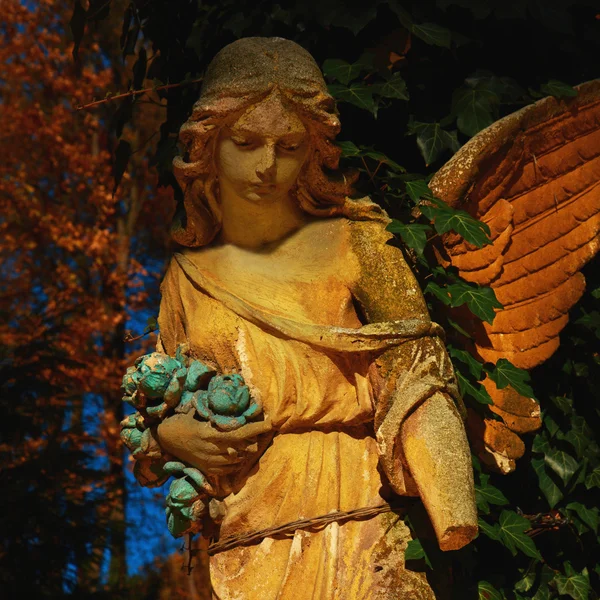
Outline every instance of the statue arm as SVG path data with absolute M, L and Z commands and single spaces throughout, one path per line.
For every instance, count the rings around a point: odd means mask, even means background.
M 428 512 L 442 550 L 458 549 L 473 539 L 478 532 L 470 451 L 459 409 L 461 405 L 450 360 L 440 339 L 428 337 L 409 341 L 380 355 L 375 362 L 380 383 L 375 419 L 375 427 L 382 466 L 394 490 L 402 494 L 411 493 L 411 483 L 404 479 L 403 473 L 408 471 Z M 400 250 L 386 243 L 391 236 L 378 223 L 355 223 L 351 242 L 360 264 L 358 279 L 352 287 L 353 294 L 360 304 L 367 322 L 379 322 L 416 318 L 429 319 L 426 305 L 419 287 Z

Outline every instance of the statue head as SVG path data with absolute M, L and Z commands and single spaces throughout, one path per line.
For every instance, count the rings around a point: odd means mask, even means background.
M 354 219 L 378 218 L 378 208 L 371 202 L 349 200 L 353 178 L 337 172 L 341 150 L 333 143 L 340 126 L 334 100 L 328 92 L 320 70 L 311 55 L 296 43 L 280 38 L 245 38 L 232 43 L 219 52 L 208 67 L 200 96 L 189 119 L 180 129 L 180 140 L 186 150 L 185 156 L 174 159 L 174 173 L 183 191 L 184 201 L 174 220 L 172 234 L 177 243 L 188 246 L 201 246 L 210 242 L 220 230 L 219 185 L 232 185 L 241 194 L 252 200 L 254 193 L 268 195 L 270 187 L 287 186 L 303 210 L 312 215 L 325 217 L 339 215 Z M 238 152 L 246 142 L 244 128 L 256 133 L 264 126 L 264 134 L 274 134 L 284 157 L 282 170 L 270 180 L 257 166 L 254 183 L 236 175 L 243 172 L 243 155 Z M 229 148 L 221 143 L 223 129 L 227 127 Z

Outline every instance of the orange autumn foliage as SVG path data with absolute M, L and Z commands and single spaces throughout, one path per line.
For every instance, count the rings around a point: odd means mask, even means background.
M 116 142 L 106 132 L 111 113 L 103 106 L 101 110 L 76 112 L 75 107 L 113 90 L 120 62 L 103 54 L 93 34 L 82 54 L 80 69 L 74 62 L 64 31 L 73 4 L 54 0 L 27 5 L 17 0 L 5 0 L 2 5 L 3 21 L 0 28 L 0 224 L 2 285 L 0 289 L 0 344 L 7 373 L 6 388 L 18 401 L 9 406 L 11 428 L 0 440 L 4 471 L 13 473 L 16 486 L 24 471 L 35 473 L 39 461 L 57 444 L 63 450 L 70 448 L 79 458 L 61 468 L 43 469 L 38 476 L 50 480 L 48 502 L 59 492 L 67 495 L 69 502 L 85 504 L 92 489 L 103 490 L 103 499 L 95 507 L 97 522 L 124 518 L 124 480 L 118 423 L 121 417 L 120 379 L 130 359 L 124 340 L 129 313 L 148 306 L 149 297 L 140 280 L 148 274 L 142 263 L 145 252 L 160 257 L 165 239 L 140 238 L 137 227 L 145 220 L 144 230 L 152 230 L 151 224 L 168 222 L 173 202 L 166 192 L 155 193 L 156 176 L 150 173 L 149 158 L 152 150 L 143 143 L 159 129 L 161 108 L 154 105 L 135 110 L 133 119 L 124 132 L 136 153 L 118 191 L 113 195 L 112 153 Z M 95 438 L 81 421 L 87 392 L 102 397 L 99 431 Z M 109 460 L 100 475 L 85 481 L 74 471 L 91 449 Z M 118 567 L 121 582 L 126 571 L 123 564 Z

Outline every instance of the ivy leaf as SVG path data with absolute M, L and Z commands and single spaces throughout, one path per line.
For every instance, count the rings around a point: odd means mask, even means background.
M 478 70 L 466 79 L 464 83 L 472 89 L 485 90 L 491 92 L 497 96 L 498 100 L 509 103 L 513 103 L 522 99 L 525 94 L 525 90 L 513 79 L 509 77 L 500 77 L 495 75 L 488 71 L 482 70 Z
M 405 553 L 405 560 L 417 560 L 424 559 L 426 564 L 429 568 L 433 568 L 429 558 L 422 545 L 420 539 L 409 540 Z
M 360 155 L 367 157 L 387 165 L 394 171 L 402 173 L 406 173 L 406 169 L 405 169 L 382 152 L 376 151 L 370 148 L 367 148 L 360 151 Z
M 599 509 L 596 507 L 590 509 L 584 505 L 578 502 L 571 502 L 566 507 L 567 511 L 573 512 L 578 516 L 580 520 L 593 530 L 596 535 L 598 531 L 598 526 L 600 522 Z
M 447 286 L 447 290 L 450 295 L 450 306 L 457 307 L 466 304 L 471 312 L 481 319 L 491 324 L 495 316 L 495 308 L 501 309 L 502 305 L 497 299 L 494 292 L 491 288 L 477 286 L 473 284 L 468 284 L 461 282 Z
M 586 477 L 585 481 L 585 485 L 588 490 L 594 487 L 600 487 L 600 467 L 595 467 L 595 469 Z
M 540 87 L 542 93 L 546 95 L 554 96 L 555 98 L 574 97 L 578 94 L 577 90 L 568 84 L 558 80 L 552 79 L 545 84 Z
M 479 403 L 488 405 L 493 404 L 493 401 L 486 389 L 481 385 L 475 385 L 468 380 L 461 372 L 457 370 L 456 373 L 457 380 L 461 396 L 470 396 Z
M 514 587 L 515 590 L 521 592 L 528 592 L 533 586 L 535 582 L 536 576 L 535 571 L 528 571 L 523 578 L 516 583 Z
M 573 446 L 579 458 L 583 457 L 592 437 L 592 431 L 588 426 L 584 418 L 580 416 L 574 416 L 571 421 L 571 430 L 566 434 L 557 434 L 557 437 L 566 441 Z
M 429 44 L 449 48 L 451 39 L 451 32 L 447 29 L 441 26 L 431 23 L 415 24 L 411 15 L 397 2 L 392 2 L 389 7 L 394 11 L 403 27 L 404 27 L 414 35 Z
M 558 592 L 562 595 L 567 595 L 576 600 L 589 600 L 590 584 L 587 568 L 584 568 L 579 574 L 575 571 L 569 562 L 564 563 L 565 574 L 560 574 L 555 576 L 554 581 Z
M 571 456 L 562 450 L 550 449 L 545 453 L 544 458 L 546 465 L 556 473 L 561 479 L 565 485 L 568 483 L 579 467 L 579 463 Z
M 452 346 L 448 346 L 448 350 L 451 357 L 459 361 L 467 366 L 470 373 L 475 379 L 480 380 L 483 374 L 483 365 L 468 352 L 464 350 L 459 349 Z
M 351 64 L 344 60 L 338 59 L 327 59 L 323 64 L 323 72 L 325 76 L 338 81 L 342 84 L 346 85 L 359 76 L 364 69 L 365 65 L 360 63 L 355 63 Z
M 566 415 L 570 415 L 573 414 L 573 404 L 572 399 L 565 396 L 551 396 L 551 399 L 554 405 Z
M 503 510 L 500 516 L 499 525 L 499 539 L 509 550 L 515 556 L 518 550 L 522 552 L 531 558 L 540 559 L 542 558 L 537 549 L 532 539 L 524 533 L 531 528 L 529 520 L 513 511 Z
M 480 517 L 478 520 L 479 530 L 492 540 L 499 541 L 499 528 L 498 524 L 491 525 L 482 519 Z
M 535 398 L 534 392 L 528 383 L 531 377 L 527 371 L 516 367 L 506 359 L 503 358 L 498 360 L 493 369 L 487 369 L 489 377 L 495 382 L 498 389 L 503 389 L 510 385 L 517 393 L 527 397 Z
M 360 150 L 353 142 L 349 141 L 338 141 L 336 145 L 342 149 L 342 155 L 345 157 L 357 157 L 361 156 Z
M 402 173 L 407 172 L 404 168 L 384 154 L 369 147 L 365 148 L 360 148 L 350 141 L 345 141 L 336 143 L 342 150 L 342 155 L 345 157 L 352 158 L 367 157 L 389 166 L 394 171 Z
M 412 201 L 417 205 L 422 198 L 433 198 L 433 195 L 426 181 L 421 179 L 406 181 L 406 190 L 408 194 Z
M 332 96 L 340 101 L 347 102 L 370 112 L 376 117 L 377 111 L 377 105 L 373 97 L 373 88 L 363 82 L 355 82 L 347 86 L 336 84 L 329 85 L 328 89 Z
M 576 324 L 582 325 L 594 333 L 596 337 L 600 339 L 600 312 L 595 310 L 588 313 L 584 311 L 584 315 L 575 321 Z
M 532 451 L 538 453 L 544 454 L 546 452 L 551 449 L 551 447 L 545 432 L 542 433 L 535 436 L 532 446 Z
M 539 489 L 543 494 L 548 502 L 550 508 L 554 508 L 559 501 L 563 498 L 563 493 L 556 483 L 553 480 L 546 469 L 546 464 L 543 458 L 535 458 L 531 460 L 531 464 L 538 478 Z
M 427 242 L 427 233 L 432 230 L 429 226 L 421 224 L 405 224 L 395 219 L 385 228 L 392 233 L 399 234 L 404 243 L 411 248 L 414 249 L 418 256 L 422 256 Z
M 460 131 L 471 137 L 475 135 L 480 131 L 494 122 L 494 116 L 492 110 L 493 105 L 499 103 L 499 98 L 495 93 L 487 89 L 475 88 L 460 88 L 453 93 L 453 111 L 457 116 L 457 125 Z
M 451 319 L 452 318 L 447 317 L 448 324 L 451 326 L 462 335 L 468 338 L 468 339 L 472 339 L 472 335 L 463 328 L 456 322 Z
M 409 541 L 405 553 L 405 560 L 417 560 L 421 559 L 425 557 L 425 553 L 421 543 L 419 539 L 413 539 Z
M 444 304 L 448 306 L 450 305 L 451 301 L 446 287 L 442 287 L 434 282 L 429 282 L 424 290 L 424 295 L 429 293 L 433 295 Z
M 482 474 L 480 476 L 480 481 L 479 485 L 475 485 L 475 491 L 477 506 L 485 512 L 489 511 L 489 507 L 488 504 L 503 506 L 508 504 L 508 500 L 500 490 L 488 483 L 490 475 Z
M 483 580 L 478 582 L 478 596 L 479 600 L 503 600 L 503 595 L 490 583 Z
M 440 235 L 452 230 L 459 234 L 468 242 L 478 247 L 492 243 L 489 237 L 490 229 L 486 224 L 476 219 L 465 211 L 452 208 L 438 198 L 428 198 L 428 202 L 419 205 L 421 212 L 434 223 L 436 230 Z
M 450 150 L 454 153 L 459 149 L 460 145 L 458 141 L 456 131 L 449 132 L 443 129 L 439 123 L 427 123 L 410 121 L 408 125 L 408 135 L 417 135 L 417 145 L 424 159 L 427 166 L 435 162 L 440 155 L 445 150 Z
M 450 48 L 451 36 L 451 32 L 446 28 L 433 23 L 428 23 L 414 24 L 414 22 L 410 30 L 414 35 L 428 44 L 448 48 Z
M 436 228 L 440 234 L 452 230 L 460 235 L 469 243 L 479 248 L 492 243 L 489 237 L 490 229 L 486 224 L 474 218 L 465 211 L 452 209 L 452 214 L 440 213 L 436 219 Z
M 539 581 L 537 590 L 531 600 L 550 600 L 554 595 L 548 584 L 554 579 L 555 573 L 547 564 L 543 564 L 538 574 L 538 581 Z
M 377 88 L 377 93 L 383 97 L 388 98 L 400 99 L 408 101 L 409 99 L 406 83 L 399 73 L 394 73 L 391 78 Z
M 553 437 L 560 431 L 560 427 L 552 417 L 548 414 L 544 414 L 543 421 L 544 425 L 551 437 Z

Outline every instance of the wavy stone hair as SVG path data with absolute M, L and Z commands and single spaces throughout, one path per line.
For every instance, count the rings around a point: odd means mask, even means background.
M 171 232 L 175 241 L 184 246 L 195 247 L 209 244 L 221 229 L 221 215 L 216 166 L 213 158 L 220 128 L 236 121 L 246 109 L 264 100 L 272 93 L 279 92 L 284 100 L 298 115 L 307 129 L 310 142 L 308 156 L 292 191 L 302 209 L 312 215 L 324 217 L 341 215 L 353 220 L 385 220 L 383 211 L 368 199 L 352 200 L 348 198 L 355 176 L 348 177 L 334 172 L 338 169 L 341 150 L 333 143 L 341 127 L 333 98 L 329 95 L 320 70 L 310 54 L 294 42 L 280 38 L 245 38 L 226 46 L 213 60 L 208 68 L 200 98 L 194 106 L 192 114 L 180 131 L 180 139 L 186 150 L 185 157 L 174 158 L 174 173 L 183 191 L 184 202 L 175 215 Z

